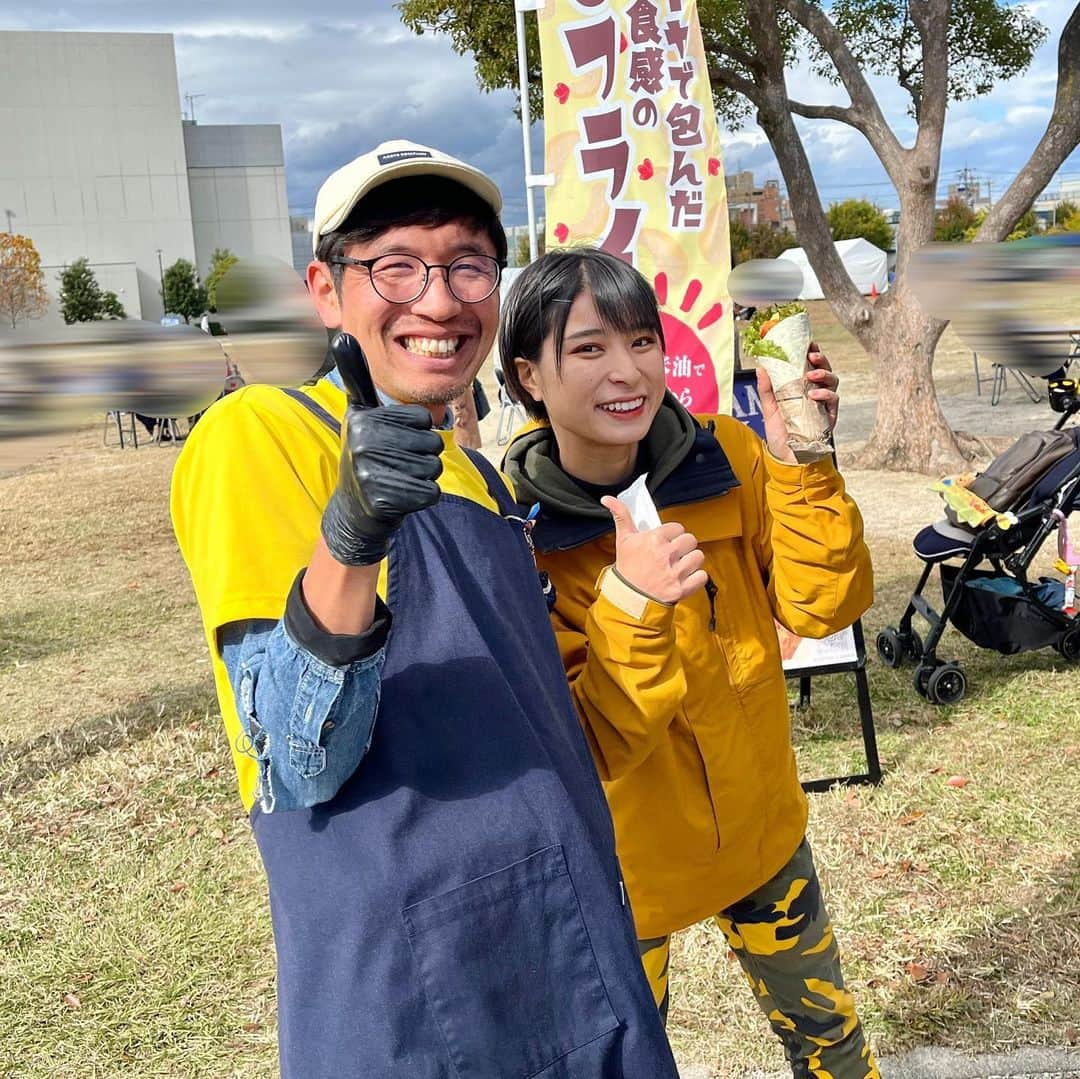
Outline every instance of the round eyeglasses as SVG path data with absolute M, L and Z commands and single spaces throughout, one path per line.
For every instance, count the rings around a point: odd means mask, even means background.
M 390 253 L 371 259 L 359 259 L 346 256 L 332 256 L 327 261 L 332 264 L 348 267 L 360 267 L 367 270 L 374 290 L 382 299 L 392 303 L 409 303 L 419 298 L 427 287 L 430 271 L 441 269 L 445 271 L 448 289 L 455 298 L 464 303 L 478 303 L 490 297 L 498 288 L 504 263 L 491 256 L 470 254 L 458 256 L 448 264 L 428 264 L 416 256 Z

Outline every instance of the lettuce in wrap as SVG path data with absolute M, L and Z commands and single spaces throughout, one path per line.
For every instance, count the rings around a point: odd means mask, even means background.
M 742 336 L 742 355 L 755 357 L 758 363 L 768 373 L 789 433 L 788 442 L 798 462 L 807 463 L 831 455 L 830 426 L 827 410 L 818 402 L 808 397 L 808 385 L 804 377 L 808 367 L 807 355 L 812 336 L 809 316 L 803 303 L 795 302 L 773 305 L 757 312 Z

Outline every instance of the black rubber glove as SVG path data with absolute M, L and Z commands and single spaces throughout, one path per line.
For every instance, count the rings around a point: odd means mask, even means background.
M 343 424 L 343 441 L 338 483 L 322 518 L 322 534 L 333 558 L 344 565 L 359 566 L 375 564 L 385 558 L 391 537 L 407 514 L 431 506 L 438 500 L 440 491 L 435 481 L 442 471 L 440 456 L 445 443 L 433 429 L 430 413 L 419 405 L 380 406 L 361 347 L 351 335 L 339 332 L 330 345 L 349 400 Z

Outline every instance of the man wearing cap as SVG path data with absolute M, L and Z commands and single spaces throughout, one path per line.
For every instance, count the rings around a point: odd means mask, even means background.
M 338 367 L 303 391 L 250 385 L 209 408 L 178 459 L 171 514 L 202 612 L 225 725 L 268 879 L 278 965 L 279 1038 L 283 1076 L 324 1079 L 675 1079 L 676 1071 L 638 957 L 606 806 L 565 682 L 523 523 L 500 477 L 482 458 L 458 449 L 446 427 L 447 404 L 466 390 L 493 344 L 498 314 L 498 284 L 506 253 L 499 190 L 482 172 L 430 148 L 394 141 L 350 162 L 327 179 L 318 195 L 308 288 L 325 325 L 345 331 L 334 340 Z

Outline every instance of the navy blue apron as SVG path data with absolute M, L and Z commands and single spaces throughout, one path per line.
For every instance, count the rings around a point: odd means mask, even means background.
M 279 1039 L 284 1079 L 676 1079 L 675 1066 L 639 959 L 630 911 L 624 900 L 609 814 L 567 687 L 534 563 L 520 525 L 464 498 L 445 494 L 433 508 L 410 515 L 392 541 L 387 602 L 394 614 L 373 741 L 356 773 L 332 801 L 313 809 L 251 816 L 268 879 L 278 962 Z M 516 509 L 488 462 L 475 458 L 504 514 Z

